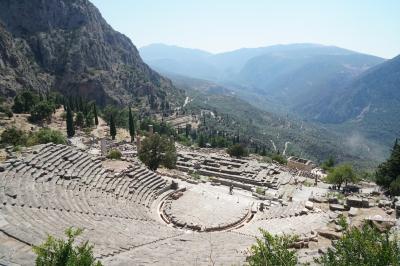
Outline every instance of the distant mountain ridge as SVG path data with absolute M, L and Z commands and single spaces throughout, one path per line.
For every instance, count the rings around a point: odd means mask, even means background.
M 153 61 L 147 61 L 146 54 L 142 55 L 145 61 L 167 75 L 175 74 L 196 78 L 205 79 L 224 86 L 252 104 L 267 111 L 279 112 L 282 114 L 289 113 L 299 118 L 320 123 L 344 135 L 353 135 L 360 140 L 366 138 L 386 147 L 391 147 L 394 138 L 400 137 L 400 80 L 400 61 L 399 56 L 389 60 L 344 49 L 339 47 L 314 44 L 293 44 L 254 48 L 246 48 L 224 53 L 216 54 L 201 52 L 202 56 L 200 61 L 185 61 L 185 57 L 170 58 L 169 64 L 163 65 L 158 63 L 167 58 L 153 58 Z M 209 71 L 190 71 L 199 66 Z M 189 52 L 184 48 L 175 47 L 175 56 L 179 50 Z M 146 51 L 152 47 L 144 47 L 139 50 L 141 54 Z M 187 64 L 191 67 L 178 67 Z M 176 58 L 179 64 L 174 64 Z
M 172 102 L 182 97 L 182 92 L 173 87 L 171 82 L 148 67 L 141 59 L 137 49 L 127 37 L 116 31 L 104 20 L 96 7 L 87 0 L 1 0 L 0 5 L 0 21 L 2 25 L 0 29 L 0 43 L 7 43 L 0 46 L 1 59 L 0 64 L 6 66 L 0 69 L 0 93 L 7 96 L 13 96 L 16 90 L 23 89 L 32 89 L 45 91 L 57 90 L 65 94 L 79 95 L 95 100 L 102 105 L 110 103 L 127 104 L 140 97 L 145 97 L 151 94 L 161 100 L 168 97 Z M 11 53 L 14 57 L 14 69 L 23 69 L 25 73 L 6 67 L 8 59 L 6 55 Z
M 237 88 L 237 92 L 249 100 L 248 94 L 254 95 L 256 100 L 274 101 L 285 106 L 289 109 L 300 110 L 299 106 L 311 104 L 325 97 L 336 90 L 345 86 L 364 71 L 385 61 L 381 58 L 364 54 L 337 47 L 306 43 L 302 44 L 278 45 L 255 48 L 245 48 L 223 53 L 213 54 L 199 50 L 188 49 L 175 46 L 168 46 L 160 44 L 143 47 L 139 49 L 143 59 L 153 67 L 163 73 L 170 73 L 208 80 Z
M 351 128 L 356 128 L 363 132 L 367 137 L 372 138 L 386 144 L 387 146 L 391 146 L 394 139 L 400 137 L 400 55 L 394 58 L 372 68 L 368 70 L 354 80 L 347 86 L 331 97 L 325 97 L 311 106 L 305 106 L 302 111 L 315 120 L 327 123 L 343 124 Z
M 189 62 L 208 65 L 220 72 L 215 75 L 222 81 L 221 77 L 225 75 L 223 72 L 239 72 L 246 64 L 250 60 L 259 56 L 270 54 L 277 56 L 282 56 L 287 55 L 292 56 L 298 53 L 305 54 L 308 56 L 315 55 L 343 55 L 358 54 L 356 52 L 333 46 L 326 46 L 318 44 L 305 43 L 301 44 L 276 45 L 256 48 L 243 48 L 227 52 L 214 54 L 198 49 L 193 49 L 159 43 L 145 46 L 140 48 L 139 51 L 144 60 L 154 67 L 163 69 L 158 63 L 167 60 L 176 61 L 182 64 Z M 207 76 L 203 73 L 198 73 L 187 71 L 174 71 L 175 65 L 170 65 L 169 72 L 173 72 L 176 74 L 184 75 L 195 78 L 202 78 L 199 76 Z M 384 60 L 372 56 L 366 55 L 364 56 L 376 58 L 380 63 Z

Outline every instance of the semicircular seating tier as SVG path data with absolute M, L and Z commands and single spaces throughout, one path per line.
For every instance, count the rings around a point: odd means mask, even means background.
M 63 237 L 65 229 L 71 226 L 85 228 L 80 240 L 89 239 L 96 244 L 95 249 L 95 255 L 100 258 L 115 254 L 143 244 L 171 237 L 181 233 L 168 227 L 162 226 L 154 219 L 150 209 L 152 202 L 161 194 L 169 189 L 167 181 L 160 176 L 138 164 L 133 164 L 127 169 L 119 173 L 103 168 L 99 158 L 71 147 L 63 145 L 48 144 L 35 147 L 34 152 L 26 157 L 6 161 L 2 166 L 3 172 L 0 173 L 0 192 L 1 216 L 0 231 L 29 245 L 37 245 L 43 242 L 48 234 L 58 237 Z

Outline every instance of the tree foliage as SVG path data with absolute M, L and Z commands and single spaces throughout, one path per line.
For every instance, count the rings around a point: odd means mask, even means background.
M 52 114 L 55 110 L 55 107 L 53 103 L 49 101 L 41 101 L 33 107 L 30 112 L 30 114 L 29 121 L 34 122 L 41 122 L 44 120 L 50 120 Z
M 257 243 L 252 246 L 249 250 L 250 254 L 247 258 L 247 262 L 249 266 L 270 265 L 278 265 L 293 266 L 297 264 L 298 260 L 297 256 L 295 251 L 290 249 L 290 248 L 296 240 L 298 238 L 295 236 L 291 236 L 285 235 L 279 236 L 275 236 L 260 228 L 262 235 L 262 239 L 257 238 Z
M 202 134 L 200 134 L 198 138 L 198 146 L 202 148 L 204 148 L 206 145 L 206 139 L 204 135 Z
M 353 182 L 353 183 L 357 182 L 357 177 L 353 170 L 351 165 L 347 164 L 343 164 L 333 168 L 326 178 L 326 182 L 337 185 L 339 191 L 343 183 L 348 184 L 346 183 Z
M 47 128 L 42 128 L 38 131 L 27 134 L 26 132 L 15 128 L 8 128 L 2 132 L 1 136 L 0 143 L 4 145 L 23 146 L 31 146 L 39 144 L 51 143 L 60 144 L 66 144 L 65 138 L 61 132 Z
M 110 134 L 113 140 L 115 140 L 116 132 L 117 134 L 116 130 L 116 127 L 114 117 L 115 116 L 111 115 L 109 124 L 110 130 Z
M 117 149 L 113 149 L 111 150 L 110 150 L 107 156 L 108 159 L 112 159 L 119 160 L 122 156 L 121 152 Z
M 381 186 L 388 190 L 391 195 L 400 195 L 400 145 L 397 139 L 396 140 L 392 150 L 390 157 L 386 161 L 379 165 L 375 175 L 376 177 L 376 183 Z
M 156 170 L 160 164 L 168 168 L 174 168 L 176 164 L 177 157 L 176 150 L 174 143 L 174 141 L 164 136 L 160 136 L 157 132 L 151 136 L 145 138 L 141 145 L 139 152 L 139 157 L 142 162 L 151 170 Z
M 93 103 L 93 110 L 94 122 L 96 126 L 100 123 L 98 121 L 98 117 L 96 103 Z
M 321 168 L 325 170 L 326 171 L 331 171 L 335 164 L 335 161 L 333 157 L 331 156 L 321 164 Z
M 102 264 L 94 258 L 93 251 L 93 245 L 90 245 L 87 240 L 81 244 L 77 245 L 74 240 L 84 231 L 81 229 L 74 229 L 71 227 L 66 230 L 65 233 L 67 237 L 66 241 L 62 239 L 57 239 L 49 235 L 47 239 L 43 244 L 33 247 L 33 251 L 37 254 L 36 265 L 41 266 L 51 266 L 55 265 L 64 266 L 73 266 L 77 265 L 84 266 L 101 266 Z
M 33 146 L 33 145 L 50 143 L 59 144 L 66 144 L 66 140 L 62 133 L 56 130 L 53 130 L 49 128 L 41 128 L 39 131 L 31 133 L 28 138 L 27 141 L 27 146 Z
M 13 112 L 16 113 L 29 113 L 32 109 L 39 101 L 39 96 L 35 93 L 32 91 L 26 90 L 16 95 L 14 99 L 14 103 L 12 107 Z
M 27 135 L 25 132 L 14 127 L 10 127 L 12 128 L 6 128 L 2 133 L 0 137 L 0 143 L 4 145 L 11 145 L 15 146 L 20 145 L 25 145 L 27 139 Z
M 231 146 L 227 149 L 227 152 L 230 156 L 235 157 L 241 157 L 248 156 L 248 152 L 246 148 L 243 145 L 239 144 L 235 144 Z
M 344 219 L 342 219 L 341 225 L 345 231 L 341 239 L 333 243 L 333 247 L 328 249 L 328 252 L 320 258 L 316 260 L 317 263 L 330 266 L 343 265 L 355 266 L 362 265 L 368 265 L 372 266 L 379 265 L 400 265 L 400 246 L 397 237 L 393 238 L 390 237 L 388 232 L 381 233 L 372 223 L 365 223 L 361 228 L 353 227 L 349 228 Z
M 128 124 L 129 114 L 127 108 L 125 108 L 121 109 L 111 105 L 107 105 L 102 111 L 102 115 L 105 120 L 109 122 L 111 118 L 112 115 L 116 126 L 121 128 L 125 128 L 128 129 Z
M 75 135 L 75 131 L 73 118 L 73 114 L 71 109 L 70 106 L 67 106 L 66 124 L 67 128 L 67 136 L 70 138 L 74 136 Z
M 130 106 L 129 108 L 129 131 L 131 139 L 131 143 L 132 142 L 134 141 L 135 131 L 135 124 L 132 113 Z
M 75 125 L 78 127 L 82 128 L 84 125 L 84 118 L 85 120 L 83 113 L 80 111 L 79 110 L 76 114 L 75 119 Z
M 282 155 L 278 153 L 272 153 L 269 155 L 272 160 L 277 162 L 281 164 L 287 164 L 287 159 Z

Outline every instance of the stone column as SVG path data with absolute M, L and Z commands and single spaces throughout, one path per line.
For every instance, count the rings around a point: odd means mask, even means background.
M 106 143 L 105 139 L 101 139 L 100 141 L 101 153 L 103 156 L 107 155 L 107 150 Z

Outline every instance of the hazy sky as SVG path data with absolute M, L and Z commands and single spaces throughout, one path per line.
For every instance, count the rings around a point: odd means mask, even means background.
M 258 47 L 276 44 L 299 43 L 307 42 L 338 46 L 387 58 L 392 58 L 400 53 L 400 0 L 394 0 L 246 0 L 115 0 L 91 0 L 99 9 L 108 22 L 117 30 L 130 37 L 134 44 L 139 47 L 153 43 L 164 43 L 216 52 L 232 50 L 244 47 Z

